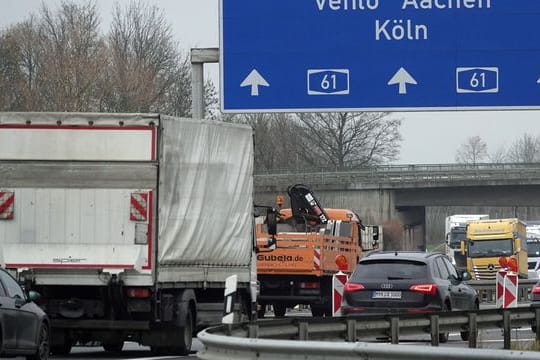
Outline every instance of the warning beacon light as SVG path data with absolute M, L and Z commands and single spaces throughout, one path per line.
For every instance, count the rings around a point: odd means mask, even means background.
M 508 258 L 503 256 L 501 257 L 500 257 L 498 261 L 500 266 L 502 267 L 500 268 L 504 268 L 503 269 L 508 267 Z
M 517 272 L 518 270 L 518 263 L 516 258 L 512 257 L 508 260 L 508 266 L 509 270 L 513 272 Z
M 346 258 L 343 254 L 341 254 L 336 256 L 335 261 L 336 265 L 337 265 L 339 270 L 342 271 L 347 271 L 348 269 L 348 262 Z

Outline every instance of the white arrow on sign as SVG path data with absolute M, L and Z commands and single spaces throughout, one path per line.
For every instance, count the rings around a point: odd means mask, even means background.
M 540 84 L 540 77 L 537 81 L 538 84 Z
M 240 87 L 252 86 L 251 87 L 251 96 L 258 96 L 259 94 L 259 86 L 263 86 L 267 87 L 271 86 L 268 83 L 260 74 L 256 69 L 253 69 L 250 73 L 243 81 L 240 85 Z
M 391 85 L 399 84 L 399 94 L 405 94 L 407 93 L 407 89 L 406 85 L 408 84 L 412 84 L 416 85 L 418 83 L 417 82 L 402 66 L 394 75 L 389 81 L 389 82 L 386 84 Z

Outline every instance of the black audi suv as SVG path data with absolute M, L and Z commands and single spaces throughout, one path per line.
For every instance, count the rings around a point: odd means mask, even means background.
M 345 316 L 364 314 L 387 314 L 405 312 L 411 313 L 459 310 L 473 310 L 479 308 L 479 301 L 476 291 L 465 282 L 470 279 L 470 274 L 466 272 L 459 274 L 448 258 L 442 253 L 410 252 L 397 251 L 399 252 L 381 252 L 373 253 L 361 259 L 345 286 L 342 307 L 342 311 Z M 447 341 L 448 334 L 441 334 L 441 342 Z M 462 338 L 468 338 L 468 333 L 462 332 Z

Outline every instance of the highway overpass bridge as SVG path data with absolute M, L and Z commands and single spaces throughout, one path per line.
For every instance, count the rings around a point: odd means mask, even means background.
M 348 208 L 357 212 L 363 220 L 364 224 L 383 224 L 385 248 L 407 250 L 431 248 L 444 242 L 444 218 L 448 215 L 460 213 L 476 213 L 489 214 L 491 218 L 517 217 L 523 220 L 540 220 L 540 163 L 522 164 L 515 163 L 465 165 L 459 164 L 421 165 L 397 165 L 350 169 L 335 171 L 324 169 L 293 171 L 276 171 L 272 173 L 260 173 L 255 176 L 255 195 L 257 203 L 270 205 L 275 203 L 275 195 L 280 194 L 285 195 L 288 186 L 298 183 L 308 185 L 326 208 Z

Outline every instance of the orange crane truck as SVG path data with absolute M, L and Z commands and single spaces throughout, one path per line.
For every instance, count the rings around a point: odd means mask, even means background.
M 263 317 L 267 305 L 272 305 L 276 317 L 284 316 L 287 308 L 291 308 L 299 304 L 309 305 L 313 316 L 332 316 L 332 276 L 339 270 L 335 260 L 338 255 L 344 255 L 349 265 L 346 272 L 351 273 L 362 254 L 360 234 L 363 226 L 359 217 L 353 211 L 345 209 L 324 209 L 306 185 L 297 184 L 288 188 L 288 192 L 291 202 L 291 208 L 279 209 L 284 201 L 278 196 L 278 206 L 277 233 L 275 237 L 277 247 L 271 251 L 267 245 L 270 236 L 266 222 L 259 221 L 256 227 L 258 252 L 257 257 L 257 276 L 260 288 L 258 299 L 259 309 L 258 317 Z

